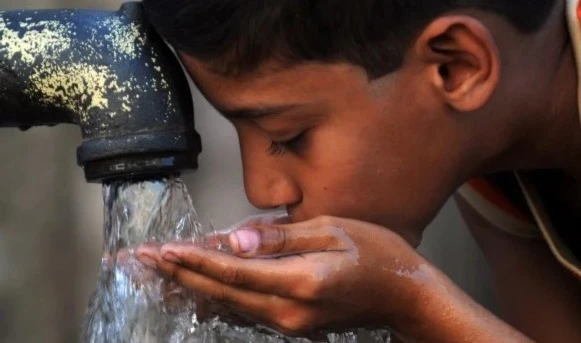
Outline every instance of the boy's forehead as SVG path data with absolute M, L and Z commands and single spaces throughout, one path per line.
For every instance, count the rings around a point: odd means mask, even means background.
M 234 76 L 218 73 L 208 64 L 188 55 L 181 53 L 180 58 L 197 86 L 212 103 L 223 104 L 225 108 L 230 104 L 237 104 L 234 106 L 246 106 L 244 102 L 259 103 L 273 103 L 278 104 L 298 102 L 304 102 L 309 99 L 318 99 L 329 97 L 346 89 L 355 91 L 357 87 L 368 87 L 368 77 L 363 69 L 350 64 L 340 63 L 307 63 L 284 67 L 278 67 L 272 64 L 266 65 L 255 72 Z
M 216 82 L 249 86 L 254 84 L 259 85 L 291 80 L 298 81 L 302 80 L 309 81 L 333 79 L 344 78 L 345 76 L 365 78 L 365 72 L 362 68 L 346 63 L 332 63 L 306 62 L 298 64 L 284 65 L 276 61 L 268 61 L 262 64 L 260 67 L 253 71 L 239 74 L 225 74 L 216 70 L 211 63 L 205 62 L 191 56 L 181 53 L 180 58 L 186 67 L 197 79 L 212 80 Z

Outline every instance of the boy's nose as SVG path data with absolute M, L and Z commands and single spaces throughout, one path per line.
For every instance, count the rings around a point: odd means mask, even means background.
M 289 175 L 275 167 L 266 165 L 249 165 L 245 162 L 244 169 L 244 182 L 246 195 L 252 205 L 260 209 L 271 209 L 283 206 L 290 206 L 295 205 L 301 201 L 302 194 L 299 186 Z

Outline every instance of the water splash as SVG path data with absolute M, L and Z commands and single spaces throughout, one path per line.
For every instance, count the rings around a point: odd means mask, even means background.
M 115 183 L 104 186 L 103 191 L 105 205 L 104 250 L 97 288 L 89 304 L 82 334 L 83 343 L 156 343 L 160 342 L 179 343 L 307 343 L 312 341 L 306 339 L 285 337 L 260 326 L 242 327 L 225 323 L 218 316 L 201 322 L 196 315 L 195 296 L 189 291 L 160 277 L 138 262 L 134 255 L 134 248 L 145 242 L 155 242 L 160 243 L 178 240 L 192 240 L 203 245 L 206 232 L 200 223 L 185 185 L 178 178 L 132 183 Z M 389 342 L 389 334 L 385 331 L 365 332 L 328 335 L 326 342 L 335 343 L 353 343 L 360 342 L 378 343 Z

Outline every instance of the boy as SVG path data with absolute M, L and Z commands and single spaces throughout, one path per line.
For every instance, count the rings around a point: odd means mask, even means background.
M 156 28 L 178 51 L 185 68 L 210 102 L 235 125 L 240 138 L 246 194 L 253 205 L 265 209 L 286 206 L 290 223 L 250 223 L 227 236 L 235 256 L 191 245 L 169 244 L 158 250 L 146 246 L 138 252 L 142 260 L 223 306 L 291 335 L 313 335 L 322 331 L 355 327 L 391 327 L 403 341 L 440 342 L 581 342 L 581 318 L 580 257 L 581 135 L 576 58 L 581 61 L 581 29 L 578 0 L 417 0 L 299 1 L 167 0 L 143 0 L 147 11 Z M 448 197 L 458 190 L 458 204 L 493 269 L 504 313 L 501 320 L 478 305 L 414 250 L 421 240 L 422 232 Z

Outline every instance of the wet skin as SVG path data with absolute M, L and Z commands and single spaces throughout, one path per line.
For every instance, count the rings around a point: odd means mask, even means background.
M 214 236 L 213 242 L 221 242 L 230 246 L 233 254 L 226 254 L 191 243 L 175 243 L 163 246 L 151 245 L 141 248 L 139 255 L 151 258 L 143 261 L 183 284 L 192 285 L 210 300 L 232 309 L 251 319 L 268 325 L 290 335 L 313 334 L 324 324 L 327 330 L 345 330 L 349 328 L 382 326 L 404 310 L 384 305 L 385 312 L 378 312 L 377 307 L 382 301 L 389 302 L 385 297 L 386 292 L 410 298 L 406 303 L 425 300 L 429 295 L 418 293 L 418 288 L 405 286 L 409 284 L 429 282 L 435 272 L 426 261 L 421 261 L 411 247 L 398 235 L 379 226 L 358 221 L 328 217 L 322 217 L 297 224 L 279 224 L 282 220 L 270 221 L 266 214 L 258 223 L 256 217 L 239 226 L 235 233 Z M 386 242 L 391 242 L 393 258 L 387 261 L 381 252 Z M 349 313 L 349 321 L 345 321 L 344 313 Z M 371 273 L 368 266 L 377 266 Z M 363 251 L 359 250 L 360 245 L 367 248 Z M 233 286 L 225 288 L 223 283 Z
M 565 167 L 560 147 L 564 140 L 579 148 L 572 127 L 578 129 L 575 99 L 575 82 L 569 77 L 561 83 L 569 96 L 557 101 L 528 93 L 548 91 L 542 83 L 533 84 L 518 95 L 511 82 L 521 83 L 532 74 L 519 72 L 515 64 L 501 77 L 501 63 L 511 63 L 500 56 L 498 46 L 509 42 L 494 41 L 491 32 L 479 21 L 467 16 L 447 16 L 430 23 L 411 48 L 401 69 L 378 80 L 370 80 L 362 68 L 342 63 L 307 63 L 283 68 L 273 60 L 252 73 L 233 77 L 215 72 L 212 65 L 182 53 L 179 57 L 206 98 L 234 124 L 239 136 L 246 194 L 253 205 L 265 209 L 287 207 L 289 224 L 248 222 L 242 230 L 220 237 L 232 246 L 232 254 L 183 243 L 141 247 L 137 256 L 157 270 L 218 303 L 248 317 L 291 335 L 303 335 L 327 329 L 390 325 L 405 339 L 433 342 L 529 342 L 526 337 L 479 306 L 415 251 L 424 229 L 452 192 L 469 176 L 486 171 L 511 170 L 521 167 Z M 531 40 L 528 48 L 540 50 L 560 68 L 574 68 L 570 60 L 557 64 L 563 50 L 555 48 L 555 54 Z M 557 78 L 561 71 L 534 65 L 535 78 Z M 526 41 L 512 30 L 495 22 L 504 38 Z M 527 116 L 520 115 L 520 104 L 526 104 Z M 503 94 L 510 89 L 511 103 Z M 557 121 L 546 113 L 562 118 Z M 520 146 L 535 147 L 523 151 Z
M 141 248 L 139 255 L 164 274 L 234 311 L 290 335 L 313 335 L 322 330 L 341 330 L 362 326 L 378 327 L 386 324 L 411 336 L 422 335 L 407 329 L 423 321 L 426 311 L 439 312 L 444 304 L 435 300 L 454 286 L 413 249 L 421 239 L 422 230 L 456 185 L 457 163 L 463 160 L 461 138 L 453 118 L 447 118 L 439 131 L 430 129 L 438 118 L 421 107 L 406 105 L 405 95 L 396 78 L 413 77 L 413 73 L 391 77 L 371 84 L 362 69 L 347 65 L 307 65 L 272 73 L 263 73 L 264 77 L 231 80 L 216 74 L 188 56 L 182 57 L 203 93 L 236 126 L 240 139 L 246 192 L 251 203 L 264 209 L 286 206 L 292 224 L 274 226 L 249 223 L 242 236 L 235 234 L 226 238 L 234 250 L 234 256 L 187 244 L 170 244 L 161 248 L 154 246 Z M 255 243 L 254 247 L 244 249 L 242 242 Z

